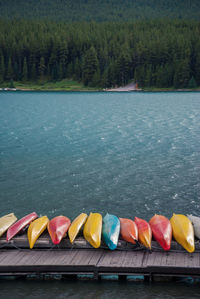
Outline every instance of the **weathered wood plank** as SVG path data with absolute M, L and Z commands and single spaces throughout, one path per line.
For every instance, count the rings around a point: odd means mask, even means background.
M 33 265 L 37 262 L 39 257 L 42 253 L 43 252 L 38 252 L 27 250 L 23 250 L 24 254 L 21 259 L 16 262 L 16 265 L 28 266 Z
M 77 255 L 73 257 L 73 258 L 70 263 L 70 265 L 79 265 L 81 266 L 88 265 L 90 261 L 94 254 L 94 250 L 81 250 L 81 253 L 80 250 L 79 250 Z
M 145 252 L 136 252 L 130 251 L 132 252 L 126 252 L 126 255 L 122 263 L 122 266 L 125 267 L 137 267 L 135 268 L 139 267 L 142 268 L 143 266 L 143 260 Z
M 93 265 L 97 266 L 99 261 L 101 258 L 104 252 L 104 250 L 100 249 L 98 250 L 94 250 L 94 252 L 92 256 L 91 257 L 90 262 L 89 260 L 88 265 Z
M 103 249 L 61 249 L 55 248 L 53 249 L 28 249 L 18 250 L 14 249 L 0 250 L 0 276 L 3 273 L 27 273 L 46 273 L 56 272 L 60 273 L 111 273 L 121 274 L 128 273 L 149 274 L 153 273 L 158 274 L 175 275 L 196 275 L 200 276 L 200 253 L 197 252 L 190 254 L 185 251 L 176 251 L 166 252 L 162 251 L 150 252 L 143 250 L 139 251 L 129 250 L 131 251 L 121 250 L 111 251 Z
M 163 257 L 163 255 L 167 254 L 164 252 L 152 252 L 152 253 L 148 255 L 148 258 L 146 262 L 147 267 L 150 266 L 160 265 Z
M 2 261 L 1 259 L 1 265 L 5 265 L 16 264 L 16 262 L 22 258 L 24 254 L 24 252 L 20 250 L 16 250 L 16 251 L 9 252 L 9 255 L 5 250 L 2 254 L 4 257 Z

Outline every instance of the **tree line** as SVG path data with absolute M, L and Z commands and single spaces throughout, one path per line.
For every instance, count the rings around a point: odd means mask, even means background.
M 13 18 L 33 20 L 38 19 L 46 19 L 57 21 L 71 22 L 78 21 L 92 21 L 103 22 L 107 21 L 122 22 L 160 18 L 166 17 L 174 19 L 193 19 L 200 20 L 199 0 L 122 0 L 63 0 L 9 0 L 0 0 L 0 15 L 1 17 L 13 19 Z
M 12 21 L 0 19 L 0 82 L 12 80 L 25 82 L 30 81 L 43 82 L 47 80 L 57 81 L 68 78 L 83 82 L 85 86 L 106 87 L 123 85 L 134 79 L 142 87 L 172 87 L 179 88 L 200 86 L 200 21 L 162 20 L 153 20 L 130 23 L 99 23 L 91 22 L 63 23 L 44 21 L 34 21 L 16 20 Z

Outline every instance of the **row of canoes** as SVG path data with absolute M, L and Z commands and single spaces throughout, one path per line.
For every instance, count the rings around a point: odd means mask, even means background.
M 57 216 L 50 220 L 45 216 L 40 217 L 34 212 L 25 216 L 18 221 L 13 212 L 0 218 L 0 236 L 7 232 L 6 238 L 8 242 L 21 231 L 25 230 L 28 226 L 27 234 L 30 248 L 33 248 L 35 243 L 42 233 L 47 229 L 52 240 L 53 244 L 59 244 L 63 238 L 65 238 L 68 232 L 70 242 L 73 243 L 79 232 L 83 229 L 83 237 L 95 248 L 100 247 L 102 238 L 110 250 L 113 250 L 117 248 L 118 241 L 120 234 L 122 239 L 133 244 L 141 244 L 147 248 L 151 249 L 152 235 L 164 250 L 170 250 L 172 237 L 189 252 L 193 252 L 195 249 L 195 236 L 200 239 L 200 218 L 195 216 L 190 215 L 186 216 L 181 214 L 173 214 L 170 220 L 164 216 L 160 215 L 154 215 L 149 222 L 137 217 L 133 220 L 125 218 L 119 218 L 115 215 L 107 214 L 102 220 L 102 215 L 98 213 L 90 213 L 89 217 L 86 213 L 82 213 L 71 222 L 69 218 L 64 216 Z

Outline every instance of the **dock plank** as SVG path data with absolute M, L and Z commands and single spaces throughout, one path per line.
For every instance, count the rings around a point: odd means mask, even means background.
M 24 254 L 21 258 L 21 259 L 16 262 L 16 265 L 19 266 L 19 265 L 26 266 L 34 265 L 38 260 L 40 256 L 42 253 L 43 252 L 38 252 L 38 253 L 34 251 L 25 250 L 24 252 L 23 250 Z
M 142 248 L 130 248 L 122 242 L 120 244 L 121 247 L 114 251 L 103 248 L 95 249 L 88 245 L 85 241 L 80 238 L 75 245 L 71 246 L 68 240 L 64 240 L 61 246 L 52 246 L 47 235 L 35 248 L 31 250 L 27 247 L 23 249 L 14 249 L 14 247 L 0 249 L 0 275 L 7 274 L 27 275 L 25 273 L 60 273 L 64 274 L 93 273 L 95 277 L 105 274 L 114 274 L 123 275 L 140 273 L 142 275 L 186 275 L 184 276 L 192 275 L 200 277 L 200 254 L 199 245 L 196 246 L 197 250 L 191 254 L 187 252 L 178 245 L 174 244 L 172 251 L 166 252 L 161 249 L 157 248 L 151 252 Z M 20 237 L 20 243 L 25 245 L 23 237 Z M 1 239 L 0 243 L 3 244 Z
M 24 254 L 25 253 L 20 250 L 15 250 L 17 251 L 8 252 L 10 253 L 5 252 L 4 251 L 2 255 L 4 256 L 3 260 L 1 260 L 1 265 L 9 265 L 16 264 L 16 262 L 22 258 Z
M 78 251 L 78 254 L 75 256 L 73 258 L 70 263 L 70 265 L 80 265 L 78 266 L 88 265 L 90 260 L 91 260 L 92 255 L 93 257 L 94 251 L 92 250 L 88 251 L 87 249 L 87 251 L 85 250 L 80 251 L 82 252 Z
M 125 256 L 122 262 L 121 266 L 124 267 L 143 267 L 143 262 L 144 252 L 139 252 L 127 251 Z
M 148 255 L 146 263 L 147 267 L 150 266 L 156 266 L 160 265 L 163 257 L 166 253 L 164 252 L 152 252 L 152 253 Z
M 97 266 L 99 262 L 99 261 L 101 258 L 103 254 L 104 250 L 100 249 L 98 250 L 94 250 L 93 256 L 92 254 L 90 261 L 89 259 L 88 265 L 93 265 Z

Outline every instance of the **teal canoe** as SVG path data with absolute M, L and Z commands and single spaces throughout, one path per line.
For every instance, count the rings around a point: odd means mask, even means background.
M 117 248 L 118 241 L 120 230 L 120 222 L 118 217 L 107 213 L 105 217 L 103 219 L 103 228 L 102 226 L 103 239 L 106 244 L 109 248 L 111 250 L 113 250 Z

